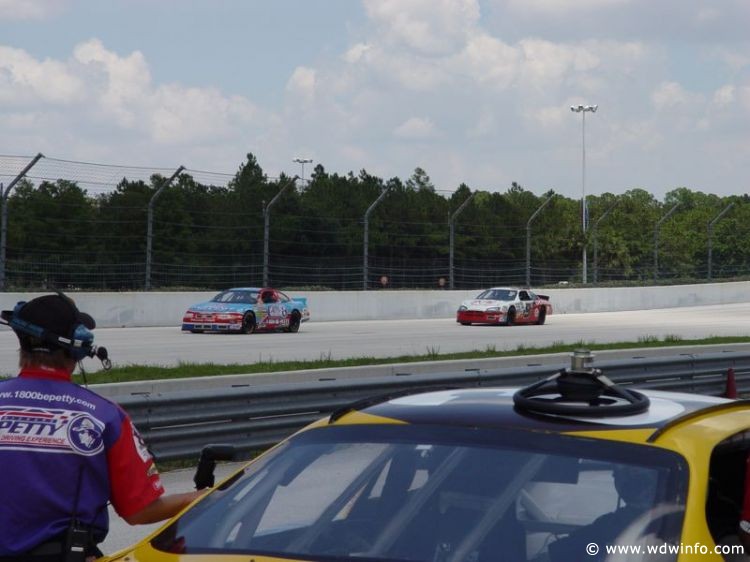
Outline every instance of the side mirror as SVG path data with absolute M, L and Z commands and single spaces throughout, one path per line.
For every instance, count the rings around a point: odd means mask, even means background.
M 205 446 L 202 450 L 193 480 L 194 480 L 196 490 L 200 490 L 209 487 L 213 487 L 215 482 L 214 471 L 217 461 L 229 461 L 234 459 L 235 455 L 235 449 L 233 445 L 223 444 L 213 444 Z

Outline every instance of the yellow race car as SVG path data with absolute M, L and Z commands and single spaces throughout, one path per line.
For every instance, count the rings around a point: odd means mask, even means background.
M 101 560 L 131 562 L 184 561 L 321 561 L 525 562 L 743 560 L 738 534 L 750 444 L 750 403 L 703 396 L 619 387 L 591 365 L 588 353 L 575 353 L 572 367 L 522 389 L 489 388 L 451 389 L 366 400 L 343 409 L 293 435 L 253 461 L 137 545 Z

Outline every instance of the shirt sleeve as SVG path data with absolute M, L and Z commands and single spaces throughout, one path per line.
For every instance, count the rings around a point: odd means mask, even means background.
M 111 503 L 118 514 L 122 517 L 126 517 L 136 514 L 157 499 L 165 492 L 153 459 L 140 435 L 126 414 L 123 418 L 119 437 L 107 452 L 108 470 L 111 489 Z

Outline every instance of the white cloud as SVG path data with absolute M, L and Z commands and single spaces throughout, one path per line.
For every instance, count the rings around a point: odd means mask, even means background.
M 750 51 L 734 49 L 721 48 L 716 50 L 716 56 L 722 63 L 727 65 L 733 72 L 740 72 L 745 68 L 750 66 Z
M 138 122 L 140 111 L 151 90 L 151 78 L 149 68 L 142 53 L 137 50 L 124 58 L 106 49 L 100 40 L 93 39 L 75 47 L 74 57 L 85 69 L 85 73 L 90 80 L 89 85 L 101 109 L 114 117 L 121 126 L 128 128 L 135 126 Z
M 746 120 L 750 121 L 750 86 L 744 86 L 740 91 L 739 96 L 738 96 L 742 103 L 746 112 Z
M 13 21 L 30 20 L 38 20 L 47 19 L 60 13 L 66 6 L 68 2 L 64 0 L 0 0 L 0 21 L 7 20 Z
M 394 136 L 405 139 L 426 139 L 435 135 L 436 129 L 431 120 L 427 118 L 421 118 L 413 117 L 400 124 L 394 131 Z
M 350 64 L 354 64 L 364 59 L 367 55 L 371 48 L 371 46 L 365 43 L 358 43 L 353 46 L 347 50 L 343 57 L 346 62 Z
M 485 107 L 481 111 L 474 124 L 469 127 L 467 134 L 470 138 L 478 138 L 490 136 L 497 130 L 497 120 L 494 112 L 491 108 Z
M 684 106 L 696 103 L 700 101 L 700 95 L 692 93 L 684 89 L 679 83 L 673 82 L 663 82 L 655 89 L 651 96 L 651 100 L 656 109 L 662 110 Z
M 570 110 L 564 107 L 556 106 L 552 106 L 550 107 L 543 107 L 527 112 L 526 117 L 544 128 L 556 128 L 563 124 L 569 117 Z
M 735 100 L 735 93 L 736 89 L 735 86 L 730 84 L 731 85 L 726 85 L 718 89 L 714 92 L 713 99 L 714 103 L 720 106 L 726 106 L 732 104 Z
M 251 122 L 255 112 L 251 103 L 240 97 L 227 98 L 218 90 L 211 88 L 187 88 L 177 85 L 167 85 L 159 88 L 151 97 L 146 115 L 150 118 L 148 132 L 157 143 L 187 145 L 232 137 L 236 128 Z
M 721 11 L 712 7 L 703 7 L 698 10 L 694 17 L 696 23 L 700 25 L 708 24 L 720 20 L 721 16 Z
M 66 104 L 80 99 L 83 94 L 83 82 L 71 72 L 65 63 L 48 59 L 39 61 L 35 59 L 23 50 L 0 46 L 0 99 L 5 103 L 13 105 L 28 105 L 41 102 L 56 104 Z
M 615 6 L 627 4 L 632 0 L 576 0 L 574 3 L 569 0 L 507 0 L 508 7 L 517 12 L 529 12 L 547 14 L 554 13 L 554 14 L 575 12 L 578 13 L 585 13 L 600 9 L 605 9 Z
M 307 101 L 311 101 L 315 97 L 316 83 L 316 70 L 306 67 L 296 67 L 286 86 L 288 92 L 299 96 Z
M 462 52 L 455 60 L 456 70 L 467 72 L 480 85 L 490 85 L 495 88 L 501 90 L 510 86 L 518 76 L 521 59 L 519 51 L 499 40 L 486 34 L 481 34 L 470 39 Z
M 24 51 L 0 46 L 0 99 L 7 105 L 44 107 L 44 117 L 40 111 L 7 112 L 4 121 L 8 129 L 21 131 L 26 126 L 35 123 L 40 127 L 40 122 L 54 123 L 66 130 L 83 132 L 88 123 L 99 128 L 109 128 L 114 139 L 118 130 L 135 134 L 141 143 L 159 145 L 199 145 L 223 139 L 243 137 L 243 127 L 251 126 L 259 115 L 253 104 L 242 96 L 226 96 L 214 87 L 200 88 L 173 84 L 153 85 L 149 66 L 143 54 L 137 51 L 121 56 L 106 48 L 100 40 L 93 39 L 77 45 L 69 61 L 38 60 Z M 59 150 L 71 149 L 67 144 Z
M 460 49 L 470 35 L 475 29 L 480 17 L 478 0 L 364 0 L 364 6 L 369 17 L 380 26 L 381 31 L 390 40 L 427 55 L 445 55 Z
M 599 66 L 600 60 L 593 52 L 583 47 L 558 44 L 541 40 L 524 40 L 519 44 L 523 54 L 523 73 L 533 85 L 543 85 L 550 82 L 558 83 L 567 74 L 571 72 L 591 72 Z
M 421 56 L 417 54 L 397 49 L 391 49 L 381 45 L 371 44 L 365 47 L 358 45 L 348 51 L 343 59 L 348 65 L 349 76 L 345 83 L 348 87 L 352 87 L 352 79 L 356 82 L 355 87 L 374 81 L 383 84 L 394 84 L 415 91 L 424 91 L 436 88 L 448 80 L 446 59 Z M 334 69 L 326 81 L 341 85 L 343 80 L 339 69 Z

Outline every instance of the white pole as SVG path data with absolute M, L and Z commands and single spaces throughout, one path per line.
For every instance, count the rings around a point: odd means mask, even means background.
M 585 116 L 586 112 L 597 112 L 598 105 L 579 105 L 570 107 L 571 111 L 582 114 L 582 203 L 581 207 L 582 211 L 582 229 L 584 240 L 582 251 L 582 283 L 587 285 L 587 247 L 585 239 L 587 230 L 587 214 L 586 191 L 586 161 L 585 138 Z

